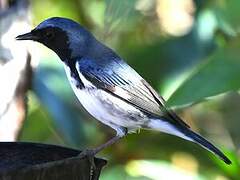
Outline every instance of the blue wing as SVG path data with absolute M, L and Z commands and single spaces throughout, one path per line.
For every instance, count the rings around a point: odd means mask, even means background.
M 83 58 L 76 63 L 76 69 L 89 81 L 96 87 L 103 90 L 108 92 L 117 97 L 143 111 L 151 116 L 158 117 L 162 119 L 166 119 L 172 123 L 176 125 L 184 125 L 185 127 L 189 127 L 186 123 L 179 118 L 175 113 L 171 111 L 166 109 L 164 105 L 165 102 L 163 98 L 159 96 L 155 90 L 134 70 L 127 64 L 119 58 L 112 57 L 112 59 L 108 59 L 108 62 L 102 61 L 93 61 L 86 58 Z
M 211 143 L 199 135 L 193 132 L 186 123 L 179 118 L 174 112 L 170 110 L 165 108 L 165 102 L 163 98 L 157 94 L 157 92 L 139 75 L 129 66 L 120 59 L 109 59 L 109 62 L 105 64 L 104 63 L 100 64 L 96 63 L 96 61 L 91 61 L 87 59 L 83 59 L 76 62 L 76 68 L 80 76 L 82 75 L 96 87 L 101 89 L 138 108 L 151 116 L 154 116 L 173 125 L 181 131 L 184 135 L 205 148 L 219 156 L 226 164 L 231 164 L 231 161 L 217 148 Z

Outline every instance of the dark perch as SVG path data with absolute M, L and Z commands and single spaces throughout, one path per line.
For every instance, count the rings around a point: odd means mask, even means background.
M 96 158 L 94 159 L 96 167 L 95 171 L 91 166 L 91 163 L 85 158 L 80 159 L 76 156 L 82 151 L 80 151 L 73 149 L 52 145 L 34 143 L 16 142 L 0 142 L 0 179 L 3 180 L 5 179 L 10 180 L 64 180 L 95 180 L 99 179 L 100 173 L 103 166 L 106 165 L 107 161 L 102 159 Z

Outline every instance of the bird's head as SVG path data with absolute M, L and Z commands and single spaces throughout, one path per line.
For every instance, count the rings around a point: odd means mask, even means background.
M 31 40 L 39 42 L 51 49 L 64 61 L 68 60 L 72 58 L 75 58 L 83 56 L 86 52 L 90 42 L 92 38 L 93 39 L 91 34 L 79 24 L 70 19 L 57 17 L 53 17 L 46 20 L 41 23 L 29 33 L 23 34 L 16 37 L 17 40 Z

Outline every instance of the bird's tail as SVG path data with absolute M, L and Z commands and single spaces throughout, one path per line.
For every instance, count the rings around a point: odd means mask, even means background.
M 220 150 L 207 140 L 198 134 L 194 132 L 189 128 L 184 126 L 178 127 L 176 125 L 176 127 L 168 122 L 154 119 L 155 120 L 151 120 L 149 124 L 149 128 L 163 132 L 175 135 L 187 140 L 191 141 L 197 144 L 198 144 L 204 148 L 218 156 L 221 159 L 227 164 L 231 164 L 231 162 Z

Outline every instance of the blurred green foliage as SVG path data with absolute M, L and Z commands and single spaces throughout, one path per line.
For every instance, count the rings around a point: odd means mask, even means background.
M 199 179 L 203 180 L 210 179 L 222 180 L 229 179 L 239 179 L 240 175 L 239 152 L 240 128 L 239 117 L 240 97 L 238 93 L 240 85 L 240 39 L 238 34 L 240 18 L 239 14 L 240 6 L 240 0 L 210 0 L 180 1 L 174 5 L 174 1 L 154 0 L 75 0 L 68 1 L 62 0 L 32 0 L 32 13 L 34 26 L 48 17 L 59 16 L 71 18 L 79 22 L 93 32 L 97 37 L 117 51 L 120 55 L 159 91 L 168 101 L 169 106 L 180 108 L 179 113 L 191 126 L 220 147 L 233 161 L 233 166 L 227 166 L 218 159 L 197 145 L 172 136 L 153 132 L 142 131 L 138 134 L 129 135 L 117 144 L 105 150 L 100 155 L 110 160 L 108 166 L 105 168 L 101 179 L 107 180 L 114 179 Z M 42 47 L 43 51 L 40 65 L 35 73 L 33 91 L 29 97 L 29 110 L 27 119 L 19 139 L 23 141 L 37 141 L 64 145 L 82 149 L 96 146 L 102 143 L 112 136 L 114 132 L 110 129 L 93 120 L 80 105 L 77 101 L 66 79 L 65 74 L 56 55 Z M 174 17 L 182 17 L 186 13 L 193 22 L 185 33 L 176 35 L 178 25 L 183 23 L 178 19 L 171 24 L 176 25 L 163 30 L 163 23 L 171 21 L 169 14 Z M 171 2 L 173 2 L 175 10 L 170 12 Z M 160 6 L 169 2 L 163 11 Z M 193 8 L 193 13 L 185 12 L 189 8 Z M 184 5 L 185 9 L 181 9 L 180 5 Z

